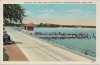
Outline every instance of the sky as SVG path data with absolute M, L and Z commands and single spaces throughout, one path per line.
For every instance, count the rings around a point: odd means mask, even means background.
M 22 8 L 24 8 L 26 17 L 25 17 L 23 21 L 24 23 L 28 22 L 32 22 L 36 24 L 38 24 L 42 22 L 43 23 L 49 23 L 58 24 L 73 25 L 95 25 L 96 23 L 96 5 L 94 4 L 71 4 L 66 3 L 62 4 L 21 4 Z

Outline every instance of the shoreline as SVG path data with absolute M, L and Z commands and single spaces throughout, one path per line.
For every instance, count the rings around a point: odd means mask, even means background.
M 10 35 L 12 33 L 17 35 L 11 35 L 12 38 L 12 36 L 16 38 L 15 39 L 17 38 L 17 40 L 21 41 L 22 42 L 24 43 L 22 44 L 17 44 L 19 48 L 25 52 L 26 54 L 24 55 L 28 55 L 28 56 L 31 60 L 32 61 L 36 61 L 36 58 L 38 62 L 39 60 L 43 61 L 42 60 L 48 61 L 47 60 L 51 61 L 49 60 L 54 61 L 56 60 L 52 57 L 56 57 L 54 58 L 59 59 L 60 62 L 62 60 L 63 61 L 67 60 L 65 61 L 69 60 L 67 61 L 81 61 L 86 62 L 84 61 L 89 62 L 94 62 L 91 60 L 86 58 L 73 53 L 67 50 L 65 50 L 50 44 L 47 43 L 49 42 L 42 41 L 38 39 L 34 38 L 36 37 L 31 37 L 25 34 L 23 34 L 23 33 L 13 29 L 10 29 L 8 30 Z M 25 36 L 27 38 L 18 38 L 19 36 L 16 36 L 19 34 L 21 36 Z M 35 51 L 34 45 L 34 43 L 36 47 L 37 47 Z M 40 51 L 42 55 L 39 55 L 41 54 L 37 54 L 40 53 Z M 44 58 L 42 58 L 42 57 L 43 54 L 44 56 Z M 34 52 L 31 52 L 32 49 Z M 30 39 L 30 42 L 28 42 L 29 41 Z M 16 34 L 17 32 L 18 34 Z M 27 41 L 28 43 L 27 45 Z M 32 42 L 33 41 L 35 42 Z M 38 43 L 35 43 L 36 42 Z M 35 54 L 37 55 L 34 55 Z
M 53 45 L 57 47 L 61 48 L 65 50 L 70 50 L 70 52 L 71 52 L 78 55 L 85 57 L 94 61 L 96 61 L 95 57 L 89 56 L 90 55 L 85 55 L 77 51 L 67 48 L 64 47 L 59 45 L 60 44 L 51 44 L 52 45 Z M 50 44 L 51 43 L 55 43 L 54 42 L 42 39 L 35 36 L 35 38 L 36 38 L 42 41 L 46 41 L 45 42 Z M 28 34 L 28 32 L 22 31 L 23 32 L 26 34 L 32 37 L 33 37 L 30 33 Z
M 91 60 L 96 61 L 95 57 L 89 56 L 90 55 L 85 55 L 78 51 L 65 47 L 55 43 L 51 41 L 46 40 L 39 38 L 38 37 L 39 40 L 44 41 L 47 43 L 48 43 L 55 46 L 55 47 L 59 47 L 60 48 L 68 51 L 68 49 L 70 53 L 71 52 L 80 56 L 82 56 Z M 53 43 L 54 43 L 54 44 L 53 45 Z
M 73 53 L 81 56 L 85 57 L 94 61 L 96 61 L 95 57 L 89 56 L 88 54 L 88 56 L 83 54 L 78 51 L 72 49 L 62 46 L 61 46 L 58 44 L 52 44 L 55 46 L 61 48 L 65 50 L 68 50 Z M 50 42 L 50 40 L 49 43 L 53 43 L 54 42 Z M 42 40 L 45 41 L 46 41 L 46 40 Z M 48 42 L 48 41 L 47 41 L 47 42 Z
M 94 57 L 88 56 L 85 55 L 77 51 L 71 50 L 73 49 L 66 48 L 57 44 L 51 44 L 57 47 L 61 48 L 65 50 L 70 50 L 70 52 L 74 53 L 81 56 L 88 58 L 94 61 L 96 61 Z M 54 43 L 52 41 L 48 41 L 37 37 L 35 37 L 42 41 L 44 41 L 48 43 Z M 32 35 L 28 34 L 29 35 L 32 37 Z M 25 31 L 24 33 L 26 34 Z

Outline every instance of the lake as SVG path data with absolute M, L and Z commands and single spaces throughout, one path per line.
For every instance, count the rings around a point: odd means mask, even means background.
M 68 49 L 71 51 L 73 51 L 77 53 L 93 57 L 95 58 L 96 56 L 96 29 L 94 28 L 65 28 L 67 27 L 63 28 L 60 27 L 56 28 L 49 28 L 41 27 L 43 28 L 39 27 L 41 28 L 37 27 L 39 28 L 35 28 L 33 32 L 33 36 L 34 34 L 35 36 L 45 40 L 49 42 L 51 43 L 49 44 L 53 44 L 63 48 Z M 67 38 L 69 37 L 62 39 L 63 38 L 58 38 L 59 36 L 62 37 L 68 36 L 70 34 L 81 34 L 79 33 L 84 34 L 88 35 L 87 36 L 86 38 Z M 54 38 L 48 38 L 51 37 L 56 37 L 56 39 Z M 37 34 L 38 33 L 40 34 Z

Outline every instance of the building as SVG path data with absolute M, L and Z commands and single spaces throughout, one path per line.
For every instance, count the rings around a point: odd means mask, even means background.
M 26 23 L 28 24 L 24 24 L 24 29 L 29 31 L 33 31 L 35 26 L 33 23 Z

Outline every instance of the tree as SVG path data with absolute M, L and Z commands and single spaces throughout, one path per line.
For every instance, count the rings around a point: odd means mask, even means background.
M 4 18 L 3 21 L 4 19 L 4 24 L 13 24 L 17 23 L 22 24 L 22 21 L 25 15 L 24 14 L 24 9 L 18 4 L 4 4 L 3 7 L 4 12 L 3 13 Z M 8 20 L 9 20 L 9 21 L 8 22 Z

